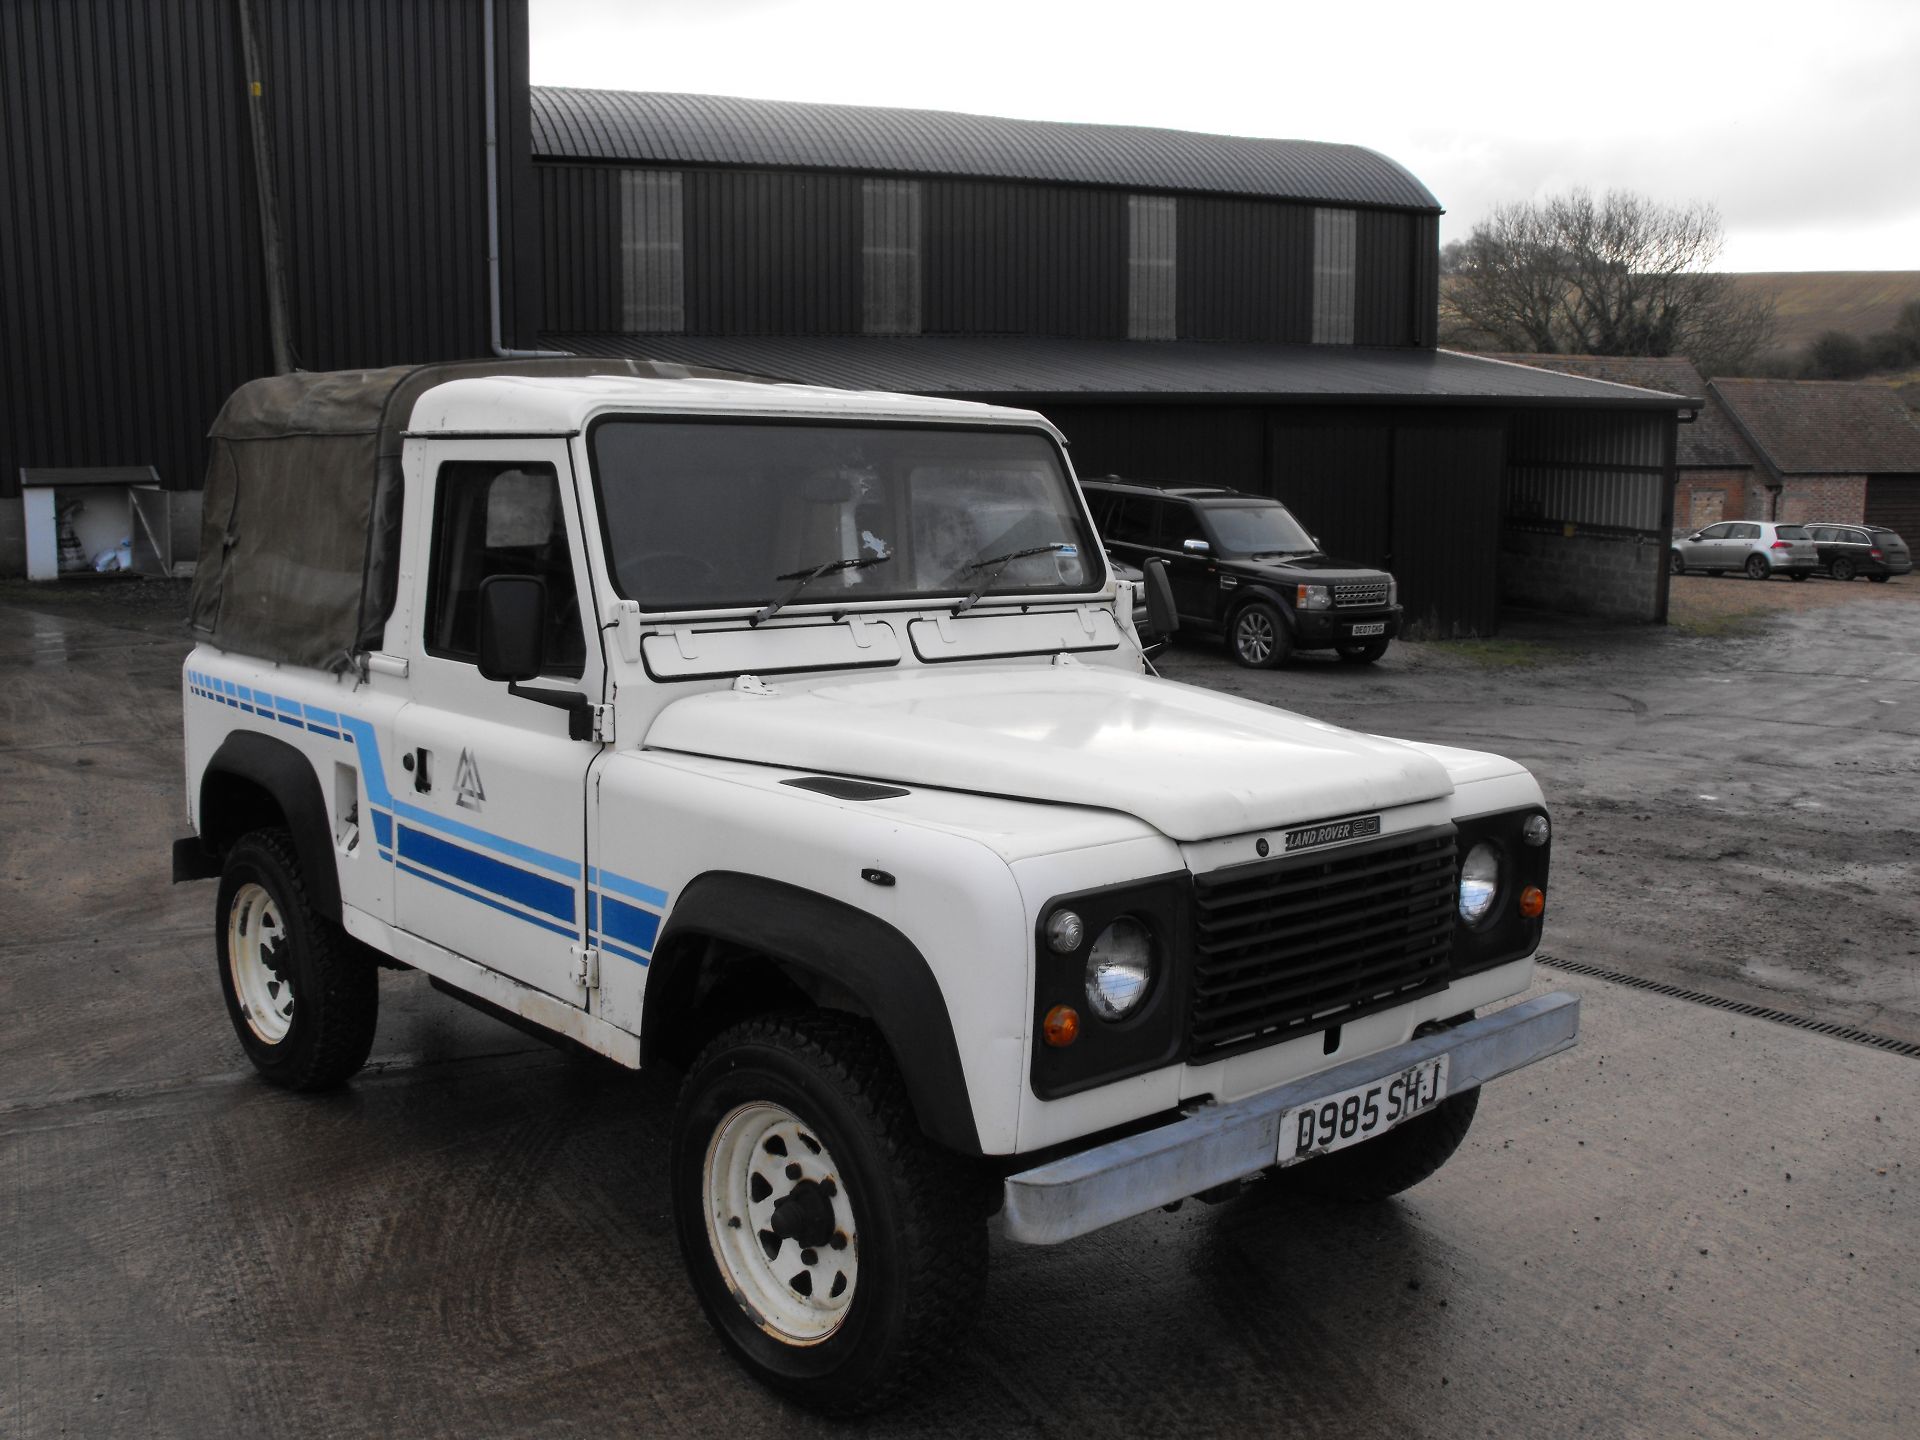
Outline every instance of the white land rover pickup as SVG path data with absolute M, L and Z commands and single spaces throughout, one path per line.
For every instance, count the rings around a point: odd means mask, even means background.
M 300 1090 L 340 1085 L 369 1055 L 381 967 L 414 967 L 445 989 L 626 1064 L 683 1068 L 668 1174 L 686 1265 L 712 1324 L 754 1375 L 808 1403 L 845 1412 L 884 1405 L 948 1343 L 981 1287 L 990 1220 L 1021 1242 L 1055 1243 L 1193 1195 L 1217 1200 L 1269 1172 L 1321 1193 L 1380 1198 L 1431 1175 L 1463 1139 L 1483 1082 L 1572 1045 L 1578 1000 L 1562 993 L 1488 1010 L 1530 986 L 1548 872 L 1549 824 L 1533 777 L 1501 757 L 1373 737 L 1154 677 L 1053 427 L 1029 411 L 793 386 L 635 362 L 539 361 L 279 377 L 243 386 L 216 420 L 184 688 L 186 774 L 194 834 L 175 845 L 175 878 L 219 877 L 215 934 L 220 982 L 241 1043 L 268 1080 Z

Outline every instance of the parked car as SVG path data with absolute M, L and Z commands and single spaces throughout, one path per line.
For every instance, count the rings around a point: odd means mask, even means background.
M 1395 582 L 1390 574 L 1329 556 L 1284 505 L 1273 498 L 1222 488 L 1170 487 L 1108 477 L 1083 482 L 1083 491 L 1111 554 L 1136 566 L 1151 558 L 1165 559 L 1181 626 L 1224 636 L 1235 661 L 1257 669 L 1278 666 L 1293 650 L 1333 649 L 1347 663 L 1370 664 L 1383 655 L 1402 623 Z
M 1733 521 L 1714 524 L 1672 543 L 1669 568 L 1674 575 L 1703 571 L 1712 576 L 1728 571 L 1742 571 L 1751 579 L 1766 580 L 1780 573 L 1801 582 L 1819 566 L 1819 556 L 1805 526 L 1765 521 Z
M 1849 581 L 1862 574 L 1875 582 L 1884 583 L 1894 575 L 1909 574 L 1913 567 L 1910 549 L 1897 533 L 1885 527 L 1837 523 L 1815 522 L 1806 527 L 1816 546 L 1819 566 L 1836 580 Z

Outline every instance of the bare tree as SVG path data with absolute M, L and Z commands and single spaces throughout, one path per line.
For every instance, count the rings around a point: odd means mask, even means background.
M 1722 225 L 1715 207 L 1697 202 L 1676 208 L 1630 192 L 1608 192 L 1600 201 L 1582 189 L 1534 203 L 1504 205 L 1475 227 L 1459 255 L 1447 292 L 1446 336 L 1453 344 L 1567 354 L 1688 356 L 1711 374 L 1732 373 L 1767 347 L 1774 333 L 1774 297 L 1738 290 L 1728 275 L 1710 270 L 1722 247 Z

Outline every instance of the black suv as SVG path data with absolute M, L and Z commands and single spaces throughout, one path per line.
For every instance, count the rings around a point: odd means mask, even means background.
M 1849 581 L 1859 575 L 1866 575 L 1871 581 L 1885 583 L 1891 576 L 1909 574 L 1913 567 L 1909 548 L 1897 533 L 1883 526 L 1843 523 L 1808 522 L 1805 527 L 1817 548 L 1819 564 L 1836 580 Z
M 1081 483 L 1108 551 L 1135 567 L 1154 557 L 1164 559 L 1182 626 L 1225 636 L 1236 661 L 1258 669 L 1278 666 L 1295 649 L 1334 649 L 1345 662 L 1370 663 L 1380 658 L 1401 626 L 1395 583 L 1389 574 L 1329 557 L 1283 504 L 1271 498 L 1227 489 L 1160 486 L 1107 477 Z

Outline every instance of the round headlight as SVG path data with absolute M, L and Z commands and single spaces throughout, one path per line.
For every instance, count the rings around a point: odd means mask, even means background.
M 1482 841 L 1473 846 L 1461 867 L 1458 896 L 1458 915 L 1467 925 L 1477 925 L 1490 914 L 1498 893 L 1501 874 L 1500 853 L 1490 842 Z
M 1053 912 L 1046 925 L 1046 935 L 1049 948 L 1059 954 L 1070 954 L 1078 950 L 1084 940 L 1084 927 L 1080 916 L 1071 910 L 1063 909 Z
M 1121 1020 L 1138 1008 L 1148 992 L 1153 975 L 1154 961 L 1152 937 L 1144 925 L 1129 917 L 1121 917 L 1104 928 L 1092 946 L 1086 970 L 1086 992 L 1089 1005 L 1097 1016 L 1108 1021 Z
M 1522 836 L 1526 844 L 1536 847 L 1545 845 L 1550 837 L 1550 824 L 1546 815 L 1537 813 L 1527 819 L 1523 827 Z

